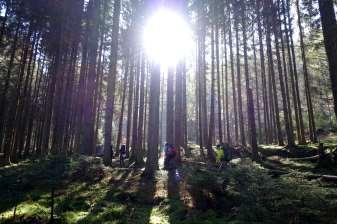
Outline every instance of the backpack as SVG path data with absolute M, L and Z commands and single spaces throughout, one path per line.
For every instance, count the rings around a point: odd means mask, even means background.
M 177 153 L 177 151 L 175 147 L 172 147 L 168 148 L 168 155 L 172 157 L 174 157 Z
M 225 161 L 230 161 L 232 159 L 232 155 L 231 148 L 229 147 L 224 147 L 223 150 L 224 153 L 223 158 Z

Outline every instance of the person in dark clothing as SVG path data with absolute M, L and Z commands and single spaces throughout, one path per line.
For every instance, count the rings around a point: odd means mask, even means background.
M 171 170 L 169 169 L 174 169 L 176 164 L 175 165 L 176 161 L 177 151 L 175 147 L 171 144 L 166 144 L 165 147 L 165 154 L 164 165 L 164 169 Z
M 232 150 L 231 146 L 227 143 L 223 144 L 222 143 L 222 147 L 223 153 L 224 154 L 223 161 L 225 161 L 228 165 L 229 163 L 232 159 Z
M 126 147 L 125 145 L 121 145 L 120 152 L 119 151 L 120 156 L 119 154 L 120 160 L 120 165 L 121 167 L 125 167 L 125 163 L 124 161 L 126 157 Z

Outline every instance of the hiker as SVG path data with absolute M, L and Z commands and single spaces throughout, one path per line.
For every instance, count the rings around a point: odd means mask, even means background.
M 232 149 L 229 145 L 228 143 L 221 143 L 217 145 L 217 149 L 220 150 L 222 150 L 223 154 L 221 158 L 220 159 L 220 163 L 219 170 L 221 170 L 223 166 L 228 166 L 232 158 Z
M 226 165 L 229 164 L 229 163 L 232 159 L 232 149 L 228 143 L 223 144 L 222 142 L 221 147 L 223 151 L 223 156 L 222 160 Z
M 104 150 L 102 145 L 97 145 L 96 148 L 96 156 L 101 157 L 105 156 L 104 155 Z
M 120 163 L 120 167 L 125 167 L 125 163 L 124 161 L 127 155 L 126 154 L 126 147 L 123 143 L 123 145 L 121 145 L 120 152 L 119 151 Z
M 171 144 L 166 143 L 165 146 L 164 169 L 171 170 L 169 169 L 174 169 L 175 167 L 177 151 L 175 147 Z

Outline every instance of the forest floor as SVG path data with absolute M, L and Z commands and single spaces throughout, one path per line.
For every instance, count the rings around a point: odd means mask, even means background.
M 128 223 L 143 224 L 147 223 L 156 224 L 231 223 L 337 223 L 337 182 L 326 180 L 319 175 L 326 174 L 333 175 L 337 174 L 336 168 L 316 168 L 316 162 L 291 158 L 285 158 L 280 147 L 272 146 L 262 146 L 260 150 L 265 157 L 262 163 L 256 163 L 247 158 L 239 158 L 232 161 L 232 166 L 221 171 L 202 162 L 198 156 L 199 149 L 192 149 L 192 157 L 184 159 L 179 171 L 182 178 L 180 182 L 176 182 L 162 167 L 162 162 L 154 180 L 147 180 L 142 177 L 143 170 L 130 168 L 119 168 L 116 160 L 113 167 L 107 168 L 103 166 L 101 158 L 78 156 L 67 157 L 59 156 L 52 156 L 42 159 L 32 159 L 0 168 L 0 223 L 47 223 L 50 219 L 53 191 L 54 193 L 54 223 L 113 223 L 117 224 Z M 316 145 L 311 145 L 304 147 L 299 147 L 303 156 L 312 155 Z M 327 142 L 333 148 L 336 141 Z

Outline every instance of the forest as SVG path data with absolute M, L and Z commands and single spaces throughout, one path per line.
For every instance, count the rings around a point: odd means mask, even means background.
M 337 223 L 337 0 L 0 0 L 0 223 L 14 223 L 41 224 L 47 223 L 176 224 L 212 224 L 271 223 L 298 224 Z

